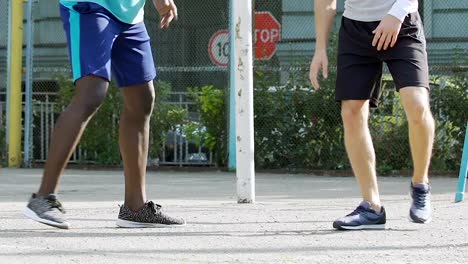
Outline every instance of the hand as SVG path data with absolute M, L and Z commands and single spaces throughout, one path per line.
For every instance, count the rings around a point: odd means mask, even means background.
M 376 50 L 380 51 L 381 49 L 386 50 L 390 47 L 394 47 L 398 37 L 401 27 L 401 21 L 395 17 L 391 15 L 386 15 L 375 30 L 373 31 L 374 37 L 372 43 L 372 47 L 378 45 Z
M 328 78 L 328 57 L 326 51 L 327 50 L 316 50 L 312 60 L 311 62 L 310 69 L 309 77 L 313 87 L 317 90 L 321 87 L 320 86 L 318 80 L 318 74 L 321 68 L 322 70 L 322 74 L 324 78 Z
M 168 28 L 173 20 L 177 20 L 178 16 L 177 12 L 177 8 L 173 0 L 153 0 L 154 5 L 160 16 L 160 27 L 161 29 L 166 28 Z

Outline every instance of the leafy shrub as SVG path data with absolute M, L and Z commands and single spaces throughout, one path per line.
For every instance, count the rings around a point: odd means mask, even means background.
M 437 89 L 433 89 L 433 101 L 432 105 L 434 115 L 436 119 L 437 127 L 433 157 L 433 161 L 432 168 L 439 170 L 458 170 L 460 164 L 465 133 L 468 120 L 468 72 L 456 72 L 451 76 L 439 76 L 433 79 Z
M 291 171 L 305 169 L 339 169 L 347 167 L 347 160 L 344 148 L 339 104 L 335 102 L 334 91 L 336 68 L 330 67 L 329 79 L 321 79 L 321 89 L 316 91 L 312 88 L 308 77 L 309 69 L 309 58 L 306 60 L 293 63 L 289 66 L 288 76 L 284 77 L 288 81 L 283 85 L 279 87 L 281 70 L 274 70 L 280 67 L 273 62 L 255 62 L 254 75 L 255 143 L 256 154 L 255 159 L 257 168 L 287 168 Z M 336 49 L 336 38 L 333 38 L 329 51 L 330 64 L 335 65 Z
M 175 131 L 187 122 L 188 116 L 187 110 L 178 105 L 173 104 L 169 104 L 170 95 L 172 88 L 169 83 L 159 81 L 155 83 L 155 101 L 153 113 L 151 119 L 150 142 L 149 157 L 153 158 L 157 157 L 161 160 L 160 156 L 164 147 L 164 144 L 168 131 Z
M 227 129 L 226 94 L 224 89 L 218 89 L 212 86 L 205 86 L 203 87 L 187 88 L 190 95 L 196 103 L 198 112 L 200 116 L 200 122 L 190 122 L 184 128 L 189 140 L 195 141 L 197 145 L 207 147 L 215 156 L 217 166 L 226 166 L 227 160 L 227 147 L 228 141 L 227 136 L 228 132 Z
M 80 146 L 83 152 L 87 154 L 83 161 L 91 161 L 101 165 L 121 165 L 121 160 L 118 142 L 118 122 L 123 105 L 120 90 L 111 82 L 106 99 L 98 111 L 89 123 L 80 142 Z M 151 119 L 150 142 L 149 157 L 158 157 L 162 151 L 164 139 L 168 131 L 180 124 L 184 123 L 187 115 L 186 110 L 178 106 L 164 103 L 168 98 L 171 88 L 170 84 L 162 82 L 155 82 L 155 105 Z M 57 113 L 69 104 L 75 93 L 72 81 L 62 76 L 57 78 L 60 87 L 57 108 Z
M 336 74 L 335 47 L 331 45 L 329 56 L 331 68 L 328 80 L 321 80 L 321 89 L 317 91 L 312 90 L 308 78 L 308 61 L 295 63 L 291 67 L 284 85 L 279 86 L 281 73 L 285 75 L 284 69 L 276 70 L 279 66 L 273 62 L 256 62 L 254 81 L 255 85 L 255 158 L 257 168 L 287 168 L 291 171 L 306 169 L 350 169 L 344 146 L 342 123 L 340 116 L 340 105 L 334 100 L 334 90 Z M 432 76 L 433 87 L 431 97 L 434 116 L 436 120 L 436 133 L 431 166 L 431 170 L 457 170 L 460 163 L 465 127 L 468 120 L 468 73 L 460 71 L 448 76 Z M 407 120 L 399 99 L 399 93 L 394 90 L 392 81 L 387 75 L 382 97 L 383 101 L 376 110 L 372 110 L 369 123 L 377 158 L 377 169 L 380 174 L 388 174 L 396 170 L 405 170 L 413 168 L 409 142 Z

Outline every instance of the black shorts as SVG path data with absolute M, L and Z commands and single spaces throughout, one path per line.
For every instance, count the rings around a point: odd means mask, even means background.
M 386 50 L 377 51 L 377 48 L 372 46 L 372 42 L 374 35 L 372 31 L 379 25 L 380 21 L 372 22 L 362 22 L 353 20 L 343 17 L 339 34 L 336 91 L 336 101 L 349 100 L 370 100 L 371 106 L 376 107 L 378 104 L 381 92 L 383 62 L 386 63 L 393 78 L 397 91 L 404 87 L 413 86 L 429 88 L 428 64 L 427 62 L 426 43 L 422 23 L 418 12 L 407 15 L 403 23 L 395 46 Z

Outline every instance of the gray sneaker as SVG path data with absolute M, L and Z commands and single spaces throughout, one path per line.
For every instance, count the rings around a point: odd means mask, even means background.
M 144 205 L 144 207 L 137 212 L 132 211 L 130 208 L 125 205 L 120 206 L 120 210 L 116 224 L 120 227 L 131 228 L 172 227 L 176 227 L 185 226 L 186 224 L 185 219 L 179 219 L 173 218 L 165 214 L 161 210 L 161 206 L 150 201 Z
M 24 211 L 24 215 L 29 218 L 38 222 L 55 227 L 63 229 L 68 229 L 70 225 L 69 224 L 64 216 L 65 212 L 61 204 L 58 200 L 56 194 L 50 194 L 46 196 L 39 196 L 34 193 L 31 197 L 28 204 Z
M 431 222 L 432 218 L 432 212 L 430 198 L 431 191 L 430 185 L 426 184 L 414 184 L 416 185 L 411 184 L 410 193 L 411 199 L 412 197 L 412 202 L 409 214 L 410 220 L 415 223 L 427 223 Z

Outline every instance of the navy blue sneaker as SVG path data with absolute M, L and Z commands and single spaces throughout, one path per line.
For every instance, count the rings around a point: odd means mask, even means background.
M 333 227 L 339 230 L 352 230 L 375 229 L 385 229 L 386 219 L 386 215 L 384 207 L 381 207 L 381 212 L 379 213 L 372 209 L 370 203 L 364 200 L 353 212 L 333 222 Z
M 414 184 L 416 185 L 411 184 L 410 193 L 411 199 L 412 197 L 412 202 L 409 214 L 409 218 L 411 222 L 418 223 L 427 223 L 431 222 L 432 218 L 432 214 L 430 198 L 431 191 L 430 185 L 426 184 Z

